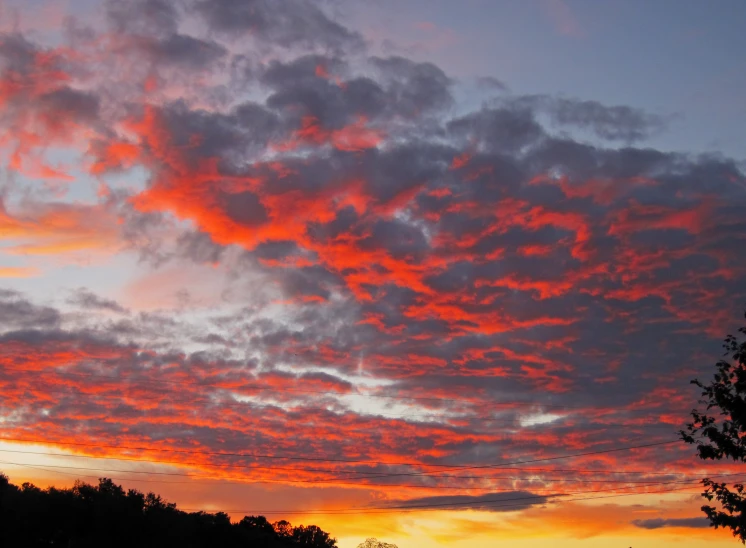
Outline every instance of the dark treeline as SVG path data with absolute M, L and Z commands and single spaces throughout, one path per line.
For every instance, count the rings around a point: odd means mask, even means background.
M 11 484 L 6 476 L 0 473 L 0 547 L 23 547 L 60 546 L 68 548 L 109 547 L 182 547 L 186 548 L 217 547 L 247 547 L 276 548 L 297 547 L 330 548 L 336 547 L 336 540 L 315 525 L 294 527 L 286 521 L 270 523 L 262 516 L 244 517 L 240 522 L 232 523 L 226 513 L 188 513 L 177 509 L 175 504 L 166 502 L 158 495 L 151 493 L 145 494 L 133 489 L 127 490 L 103 477 L 97 486 L 78 482 L 70 489 L 41 489 L 29 483 L 18 486 Z

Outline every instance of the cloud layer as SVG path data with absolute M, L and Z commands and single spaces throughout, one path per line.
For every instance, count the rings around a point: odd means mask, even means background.
M 554 457 L 673 440 L 694 400 L 687 380 L 706 373 L 719 339 L 733 328 L 745 299 L 746 177 L 732 158 L 660 151 L 644 146 L 645 138 L 666 128 L 666 118 L 630 107 L 562 97 L 513 95 L 500 79 L 482 79 L 483 103 L 470 111 L 456 100 L 458 82 L 433 63 L 373 55 L 365 38 L 313 1 L 109 2 L 95 21 L 70 19 L 63 39 L 7 32 L 0 37 L 0 151 L 7 167 L 0 196 L 1 252 L 19 265 L 0 269 L 0 277 L 39 275 L 33 256 L 81 269 L 84 281 L 65 282 L 64 297 L 48 303 L 30 290 L 0 292 L 0 364 L 2 436 L 48 441 L 99 456 L 121 454 L 127 447 L 157 448 L 171 453 L 129 449 L 131 454 L 189 464 L 206 475 L 270 482 L 368 486 L 379 496 L 415 504 L 458 502 L 463 508 L 486 509 L 484 501 L 528 493 L 540 497 L 511 511 L 543 503 L 553 494 L 675 488 L 692 469 L 691 456 L 675 445 L 547 463 L 537 474 L 484 468 L 458 473 L 458 467 Z M 85 277 L 121 279 L 122 268 L 130 268 L 128 281 L 103 295 L 84 288 Z M 434 464 L 454 466 L 469 494 L 438 494 L 455 483 Z M 636 527 L 691 526 L 687 520 L 642 520 Z M 300 455 L 322 459 L 316 463 L 280 458 Z

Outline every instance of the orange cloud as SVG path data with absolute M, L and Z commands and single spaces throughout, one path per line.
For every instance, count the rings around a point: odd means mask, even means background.
M 39 273 L 39 269 L 32 267 L 0 267 L 0 278 L 24 278 L 37 276 Z
M 4 210 L 0 210 L 0 237 L 10 242 L 10 246 L 6 248 L 6 252 L 15 254 L 58 255 L 81 251 L 114 252 L 121 245 L 116 217 L 104 205 L 70 205 L 60 203 L 56 204 L 39 204 L 29 208 L 27 213 L 12 215 Z

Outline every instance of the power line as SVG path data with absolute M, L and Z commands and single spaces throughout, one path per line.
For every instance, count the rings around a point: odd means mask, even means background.
M 44 466 L 20 463 L 16 463 L 8 461 L 0 461 L 1 464 L 24 467 L 41 470 L 56 474 L 62 474 L 75 477 L 100 478 L 100 475 L 80 474 L 72 473 L 55 470 L 51 470 L 48 468 L 59 468 L 58 466 L 48 465 L 42 465 Z M 193 482 L 187 480 L 183 481 L 175 481 L 153 480 L 138 478 L 120 478 L 112 477 L 108 479 L 120 481 L 130 481 L 165 484 L 188 484 Z M 87 469 L 81 468 L 82 471 Z
M 539 494 L 507 499 L 488 499 L 464 502 L 452 502 L 406 505 L 351 508 L 324 510 L 222 510 L 226 512 L 237 513 L 279 514 L 352 514 L 385 513 L 396 511 L 413 511 L 425 509 L 449 509 L 462 507 L 478 509 L 482 506 L 501 507 L 507 502 L 525 501 L 541 499 L 541 503 L 568 502 L 575 500 L 591 500 L 595 499 L 654 494 L 661 494 L 690 489 L 693 487 L 691 480 L 680 481 L 658 482 L 646 484 L 646 486 L 659 485 L 691 484 L 683 489 L 671 489 L 655 491 L 640 491 L 618 494 L 618 491 L 641 488 L 640 486 L 628 487 L 620 487 L 592 490 L 572 491 L 561 493 L 539 495 Z M 581 494 L 602 493 L 610 493 L 616 494 L 602 497 L 588 497 L 555 501 L 549 499 Z M 7 462 L 6 464 L 14 464 L 34 468 L 45 469 L 39 466 Z M 727 476 L 742 476 L 746 475 L 742 473 Z M 194 510 L 191 508 L 182 508 L 182 510 Z M 512 491 L 492 491 L 496 492 L 513 492 Z M 139 479 L 130 481 L 148 481 Z M 168 483 L 183 483 L 181 482 L 164 482 Z M 519 506 L 525 507 L 524 503 Z
M 162 465 L 193 466 L 204 466 L 216 468 L 234 468 L 254 470 L 259 470 L 303 472 L 313 472 L 327 475 L 338 473 L 338 470 L 273 466 L 222 464 L 195 462 L 163 461 L 124 457 L 93 456 L 1 449 L 0 452 L 71 458 L 114 460 L 132 462 L 143 462 Z M 393 474 L 383 474 L 370 472 L 367 476 L 338 477 L 330 479 L 304 480 L 283 480 L 276 483 L 311 483 L 315 484 L 328 483 L 339 484 L 344 481 L 349 485 L 357 485 L 373 487 L 383 487 L 402 486 L 402 484 L 382 483 L 365 483 L 353 484 L 346 480 L 383 480 L 404 475 L 440 480 L 444 479 L 475 480 L 483 481 L 512 479 L 519 480 L 528 479 L 523 477 L 486 475 L 478 476 L 452 475 L 435 473 Z M 618 471 L 577 469 L 567 470 L 505 467 L 504 470 L 518 470 L 526 472 L 542 471 L 556 473 L 564 472 L 606 474 L 634 474 L 646 476 L 655 476 L 668 477 L 675 476 L 684 477 L 676 473 L 660 473 L 641 471 Z M 593 483 L 598 482 L 638 483 L 645 482 L 626 481 L 621 480 L 577 480 L 577 482 Z M 556 478 L 544 478 L 547 482 L 564 480 Z M 430 488 L 430 486 L 420 484 L 416 487 Z M 190 474 L 172 474 L 188 476 Z
M 250 510 L 224 510 L 224 512 L 267 515 L 272 514 L 349 514 L 364 514 L 416 511 L 430 507 L 422 505 L 410 508 L 384 507 L 379 510 L 364 508 L 359 509 L 317 510 L 266 510 L 262 511 Z M 548 495 L 538 495 L 529 498 L 543 498 L 542 504 L 552 504 L 579 501 L 657 494 L 666 494 L 690 490 L 693 486 L 681 488 L 618 494 L 604 496 L 575 498 L 560 500 L 545 500 L 551 497 L 560 497 L 567 496 L 572 493 L 579 494 L 584 492 L 570 492 L 562 494 Z M 474 501 L 470 503 L 463 503 L 462 506 L 470 506 L 480 510 L 482 505 L 491 508 L 506 508 L 524 509 L 526 503 L 504 505 L 499 503 L 489 503 L 485 501 Z M 133 481 L 159 483 L 186 483 L 176 481 L 162 482 L 138 479 Z M 199 509 L 186 507 L 182 507 L 181 511 L 202 511 Z M 19 465 L 48 471 L 42 467 L 31 465 Z M 452 503 L 448 506 L 441 509 L 446 510 L 459 505 Z M 497 499 L 501 502 L 505 502 L 509 499 Z M 602 491 L 586 491 L 587 493 L 600 492 Z M 617 488 L 612 491 L 622 490 Z M 97 477 L 95 476 L 83 476 L 87 477 Z
M 164 465 L 222 468 L 278 470 L 282 467 L 221 463 L 166 461 L 128 457 L 93 456 L 1 449 L 0 452 L 49 456 L 127 461 L 136 462 L 145 462 Z M 341 476 L 322 479 L 296 481 L 300 483 L 311 483 L 315 484 L 332 483 L 338 484 L 343 481 L 360 480 L 378 480 L 399 477 L 426 477 L 434 479 L 474 479 L 482 481 L 493 479 L 499 479 L 486 476 L 457 476 L 445 475 L 440 472 L 423 472 L 389 473 L 365 472 L 344 471 L 343 473 L 356 475 Z M 661 445 L 672 442 L 655 443 L 616 449 L 591 452 L 518 462 L 509 464 L 521 464 L 521 462 L 534 462 L 613 452 Z M 462 466 L 458 468 L 451 467 L 445 471 L 464 469 L 485 468 L 497 468 L 510 469 L 507 465 Z M 94 444 L 70 443 L 70 445 L 84 445 L 89 447 L 127 449 L 141 449 L 148 450 L 148 448 L 135 448 L 124 446 L 109 446 Z M 341 472 L 334 470 L 328 470 L 289 468 L 292 472 L 311 471 L 327 475 Z M 364 484 L 374 486 L 393 486 L 393 484 Z M 22 440 L 16 439 L 13 441 L 28 441 L 39 443 L 44 440 Z M 203 454 L 198 451 L 178 451 L 185 453 L 192 453 Z M 220 455 L 231 455 L 223 453 L 216 453 Z M 450 465 L 436 465 L 431 466 L 452 466 Z M 287 483 L 293 480 L 287 480 L 282 483 Z M 241 453 L 232 455 L 243 456 Z M 6 440 L 10 438 L 1 438 Z
M 670 440 L 610 449 L 585 452 L 558 456 L 516 461 L 499 464 L 471 465 L 460 465 L 437 463 L 424 463 L 408 461 L 380 461 L 313 457 L 293 455 L 273 455 L 254 453 L 222 452 L 178 449 L 112 445 L 77 442 L 70 442 L 58 443 L 59 445 L 140 451 L 153 451 L 175 453 L 267 459 L 328 462 L 351 464 L 366 464 L 390 466 L 438 467 L 443 468 L 447 471 L 457 470 L 492 469 L 515 465 L 558 460 L 603 454 L 668 445 L 681 442 L 678 440 Z M 0 437 L 0 441 L 6 441 L 48 444 L 55 444 L 55 442 L 48 440 Z
M 440 485 L 385 483 L 352 483 L 346 480 L 354 479 L 371 480 L 388 479 L 384 477 L 363 477 L 340 477 L 329 479 L 297 480 L 293 479 L 275 480 L 260 480 L 248 478 L 213 478 L 222 481 L 237 481 L 261 483 L 279 483 L 283 484 L 296 483 L 347 485 L 354 485 L 373 488 L 394 487 L 408 487 L 428 489 L 446 488 Z M 226 464 L 221 465 L 208 463 L 162 461 L 115 457 L 72 455 L 36 452 L 7 450 L 0 450 L 4 452 L 50 456 L 143 462 L 164 465 L 184 465 L 205 466 L 219 468 L 242 468 L 271 470 L 275 471 L 279 469 L 297 472 L 308 472 L 310 469 L 304 469 L 263 466 L 254 467 Z M 421 474 L 432 479 L 472 479 L 482 481 L 524 480 L 528 481 L 534 478 L 510 476 L 466 476 L 454 475 L 429 476 Z M 626 484 L 635 483 L 639 484 L 650 483 L 650 481 L 640 481 L 619 479 L 615 480 L 548 478 L 535 478 L 546 483 L 559 482 L 596 483 L 621 483 Z M 110 471 L 119 472 L 148 473 L 163 475 L 172 475 L 212 479 L 212 476 L 202 476 L 191 474 L 162 473 L 152 472 L 137 472 L 118 469 Z M 659 474 L 652 473 L 649 475 L 670 477 L 674 476 L 685 477 L 677 473 Z M 605 473 L 622 474 L 632 473 L 647 474 L 643 472 L 605 471 Z M 311 470 L 326 474 L 334 474 L 334 470 Z M 97 470 L 91 468 L 81 467 L 68 467 L 86 470 Z M 471 485 L 470 489 L 483 489 Z
M 41 469 L 52 468 L 66 470 L 77 470 L 147 475 L 185 477 L 195 480 L 213 480 L 217 482 L 232 481 L 254 483 L 317 483 L 317 480 L 277 480 L 255 479 L 244 477 L 231 477 L 209 476 L 194 474 L 167 472 L 81 467 L 48 464 L 38 465 L 8 461 L 0 461 L 0 464 L 6 464 L 18 466 L 36 467 Z M 643 481 L 619 479 L 610 480 L 600 479 L 554 478 L 530 478 L 511 476 L 494 476 L 492 477 L 475 477 L 475 479 L 530 481 L 540 481 L 544 483 L 603 483 L 653 485 L 666 484 L 670 482 L 659 482 L 648 480 Z M 414 484 L 387 484 L 353 483 L 341 481 L 334 485 L 349 485 L 371 487 L 398 487 L 437 490 L 442 489 L 475 490 L 491 490 L 495 487 L 478 487 L 472 486 L 466 487 Z M 111 478 L 123 481 L 141 481 L 141 478 Z M 743 472 L 736 474 L 718 474 L 719 477 L 742 476 Z M 682 480 L 686 475 L 669 474 L 669 476 L 679 476 Z M 166 483 L 190 483 L 188 482 L 162 482 Z M 52 472 L 56 471 L 46 470 Z
M 546 500 L 567 496 L 574 494 L 607 492 L 611 490 L 580 491 L 561 493 L 550 495 L 539 495 L 509 499 L 495 499 L 495 502 L 483 501 L 474 501 L 459 503 L 447 503 L 443 505 L 420 505 L 405 507 L 401 506 L 348 508 L 324 510 L 236 510 L 232 509 L 221 511 L 228 513 L 258 514 L 263 515 L 274 514 L 299 515 L 303 514 L 338 515 L 375 514 L 397 512 L 408 512 L 431 509 L 449 510 L 454 508 L 473 509 L 479 510 L 482 505 L 490 508 L 507 507 L 514 507 L 518 509 L 525 509 L 530 500 L 543 499 L 538 504 L 551 504 L 577 501 L 592 500 L 656 494 L 665 494 L 690 490 L 694 485 L 681 488 L 674 488 L 662 490 L 615 494 L 602 496 L 585 497 L 560 500 Z M 181 510 L 200 510 L 195 508 L 185 507 Z M 517 504 L 518 500 L 526 502 Z M 508 501 L 507 505 L 501 504 Z

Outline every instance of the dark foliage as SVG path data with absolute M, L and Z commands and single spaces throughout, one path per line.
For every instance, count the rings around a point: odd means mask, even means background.
M 716 365 L 717 371 L 711 383 L 705 384 L 696 379 L 691 382 L 702 389 L 700 404 L 706 406 L 704 411 L 693 410 L 691 414 L 693 420 L 680 435 L 686 443 L 696 444 L 699 457 L 706 460 L 730 459 L 746 463 L 746 340 L 739 341 L 738 337 L 730 335 L 724 341 L 725 353 L 731 360 L 720 360 Z M 746 495 L 743 484 L 737 482 L 731 486 L 706 478 L 702 481 L 706 490 L 701 494 L 709 501 L 717 500 L 721 508 L 708 505 L 701 506 L 713 527 L 729 528 L 737 538 L 746 544 Z M 738 330 L 740 334 L 746 335 L 746 326 Z
M 178 510 L 175 504 L 166 502 L 160 496 L 131 489 L 125 492 L 122 487 L 105 478 L 100 479 L 97 486 L 79 482 L 71 489 L 58 489 L 53 487 L 43 490 L 29 483 L 18 486 L 9 483 L 7 476 L 0 474 L 0 546 L 26 548 L 61 546 L 68 548 L 119 547 L 168 547 L 191 548 L 214 547 L 271 548 L 303 547 L 308 548 L 336 548 L 336 540 L 315 525 L 294 527 L 285 520 L 271 524 L 262 516 L 248 516 L 233 524 L 226 513 L 189 513 Z

